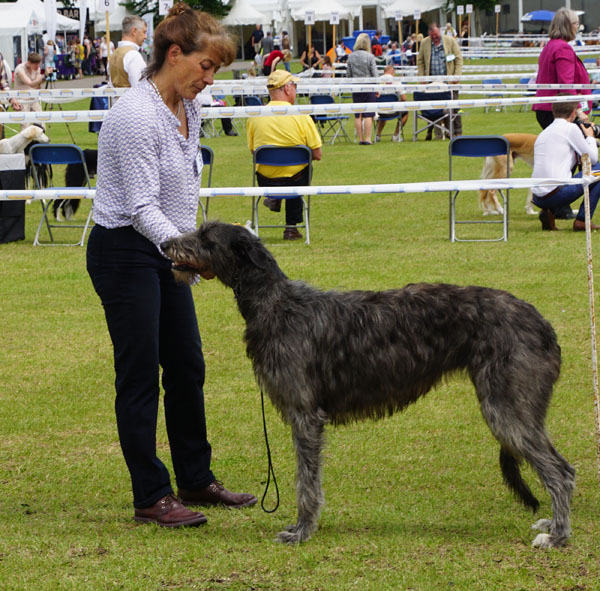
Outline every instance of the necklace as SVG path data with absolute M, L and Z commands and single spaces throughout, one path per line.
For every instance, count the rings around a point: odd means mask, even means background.
M 162 96 L 157 86 L 154 81 L 150 78 L 148 78 L 148 81 L 158 96 L 163 102 L 167 106 L 166 102 Z M 178 103 L 177 111 L 175 115 L 178 119 L 181 111 L 181 98 Z

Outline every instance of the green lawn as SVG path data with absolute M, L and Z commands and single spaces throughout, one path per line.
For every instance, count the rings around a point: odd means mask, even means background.
M 278 512 L 207 510 L 209 524 L 199 529 L 172 531 L 134 524 L 129 480 L 118 442 L 114 417 L 112 353 L 100 303 L 86 273 L 84 248 L 31 247 L 40 212 L 39 203 L 27 205 L 26 240 L 0 246 L 0 434 L 0 479 L 4 491 L 0 498 L 0 590 L 275 590 L 521 590 L 591 591 L 600 589 L 598 522 L 600 507 L 596 457 L 590 347 L 585 235 L 570 232 L 570 222 L 558 221 L 561 232 L 543 233 L 537 219 L 524 213 L 525 191 L 512 191 L 508 243 L 450 243 L 448 239 L 448 197 L 446 193 L 334 196 L 312 198 L 311 245 L 283 242 L 280 230 L 264 230 L 262 237 L 287 275 L 324 289 L 386 289 L 421 281 L 484 285 L 507 290 L 535 305 L 554 324 L 563 352 L 563 370 L 548 414 L 548 429 L 557 447 L 577 469 L 577 486 L 572 505 L 573 537 L 566 549 L 533 551 L 530 525 L 537 519 L 521 507 L 503 485 L 498 464 L 498 446 L 480 417 L 473 388 L 466 378 L 452 377 L 419 403 L 391 419 L 328 430 L 324 477 L 326 502 L 317 534 L 300 547 L 283 547 L 272 542 L 278 530 L 295 520 L 294 454 L 289 431 L 270 406 L 266 407 L 270 442 L 282 497 Z M 268 473 L 258 392 L 242 340 L 243 324 L 231 292 L 214 280 L 193 288 L 207 363 L 206 398 L 208 429 L 214 452 L 213 470 L 228 488 L 262 494 Z M 390 143 L 389 136 L 373 147 L 341 144 L 323 147 L 323 160 L 315 164 L 313 184 L 359 184 L 448 179 L 448 142 Z M 207 139 L 215 154 L 213 186 L 245 186 L 251 183 L 251 158 L 242 135 Z M 487 134 L 540 131 L 531 112 L 485 113 L 480 108 L 464 113 L 464 134 Z M 210 200 L 210 218 L 243 223 L 251 217 L 248 198 L 229 197 Z M 542 503 L 539 517 L 551 516 L 550 499 L 529 466 L 523 473 Z M 456 170 L 460 178 L 479 178 L 482 162 L 464 158 Z M 96 136 L 87 132 L 87 124 L 69 124 L 81 147 L 95 147 Z M 159 453 L 164 462 L 170 461 L 163 417 L 158 428 Z M 63 125 L 53 124 L 48 129 L 53 142 L 70 141 Z M 480 216 L 474 194 L 463 196 L 466 214 Z M 530 176 L 527 166 L 518 163 L 514 176 Z M 593 235 L 593 246 L 600 255 L 599 234 Z M 265 210 L 261 218 L 284 219 Z M 84 102 L 69 107 L 87 108 Z

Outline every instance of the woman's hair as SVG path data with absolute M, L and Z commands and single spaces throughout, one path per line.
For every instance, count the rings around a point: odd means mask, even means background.
M 212 51 L 217 55 L 222 65 L 230 65 L 235 58 L 236 50 L 235 38 L 212 16 L 206 12 L 195 11 L 183 2 L 179 2 L 171 8 L 166 18 L 159 24 L 154 33 L 152 59 L 143 75 L 148 78 L 157 73 L 164 65 L 169 48 L 173 45 L 179 46 L 184 55 L 199 51 Z
M 369 35 L 366 33 L 362 33 L 358 35 L 354 44 L 354 50 L 364 50 L 370 53 L 371 49 L 371 44 Z
M 324 64 L 331 65 L 332 65 L 332 63 L 330 57 L 326 55 L 323 59 Z
M 573 23 L 579 22 L 578 16 L 574 11 L 564 8 L 560 8 L 555 14 L 549 28 L 549 37 L 552 39 L 561 39 L 565 41 L 570 41 L 575 38 L 575 34 L 573 30 Z

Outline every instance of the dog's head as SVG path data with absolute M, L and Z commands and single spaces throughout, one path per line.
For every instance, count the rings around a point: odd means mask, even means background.
M 21 133 L 23 133 L 26 139 L 30 141 L 30 142 L 34 141 L 38 143 L 49 143 L 50 140 L 46 134 L 44 129 L 40 126 L 36 124 L 32 124 L 24 129 Z
M 204 224 L 197 230 L 163 242 L 160 247 L 167 257 L 173 261 L 173 271 L 177 280 L 190 284 L 197 275 L 206 279 L 216 278 L 229 287 L 233 287 L 235 283 L 248 269 L 259 268 L 264 271 L 270 268 L 278 268 L 273 258 L 255 235 L 243 226 L 212 221 Z

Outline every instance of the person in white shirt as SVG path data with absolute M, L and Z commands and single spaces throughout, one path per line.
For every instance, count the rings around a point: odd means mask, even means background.
M 534 146 L 534 164 L 532 178 L 571 178 L 572 170 L 583 154 L 589 154 L 592 165 L 598 165 L 598 147 L 594 134 L 593 128 L 575 122 L 578 115 L 579 103 L 575 101 L 553 103 L 552 112 L 555 118 L 553 122 L 539 134 Z M 543 230 L 556 230 L 554 211 L 562 206 L 570 204 L 582 196 L 584 191 L 583 184 L 538 187 L 533 189 L 533 203 L 542 209 L 539 216 Z M 593 215 L 600 196 L 600 183 L 594 183 L 589 186 L 590 206 L 590 217 Z M 583 202 L 573 223 L 573 231 L 585 231 L 585 210 Z M 592 224 L 591 229 L 598 230 L 600 226 Z M 581 172 L 574 177 L 581 176 Z
M 146 67 L 146 63 L 139 51 L 147 35 L 147 24 L 140 16 L 126 16 L 122 22 L 122 40 L 118 42 L 118 47 L 111 55 L 109 61 L 109 70 L 111 81 L 115 87 L 134 87 L 141 80 L 143 71 Z
M 106 80 L 109 80 L 108 64 L 109 52 L 109 47 L 107 43 L 107 38 L 108 37 L 104 36 L 100 45 L 100 54 L 101 60 L 103 64 Z M 110 55 L 115 51 L 114 45 L 112 41 L 110 41 Z

